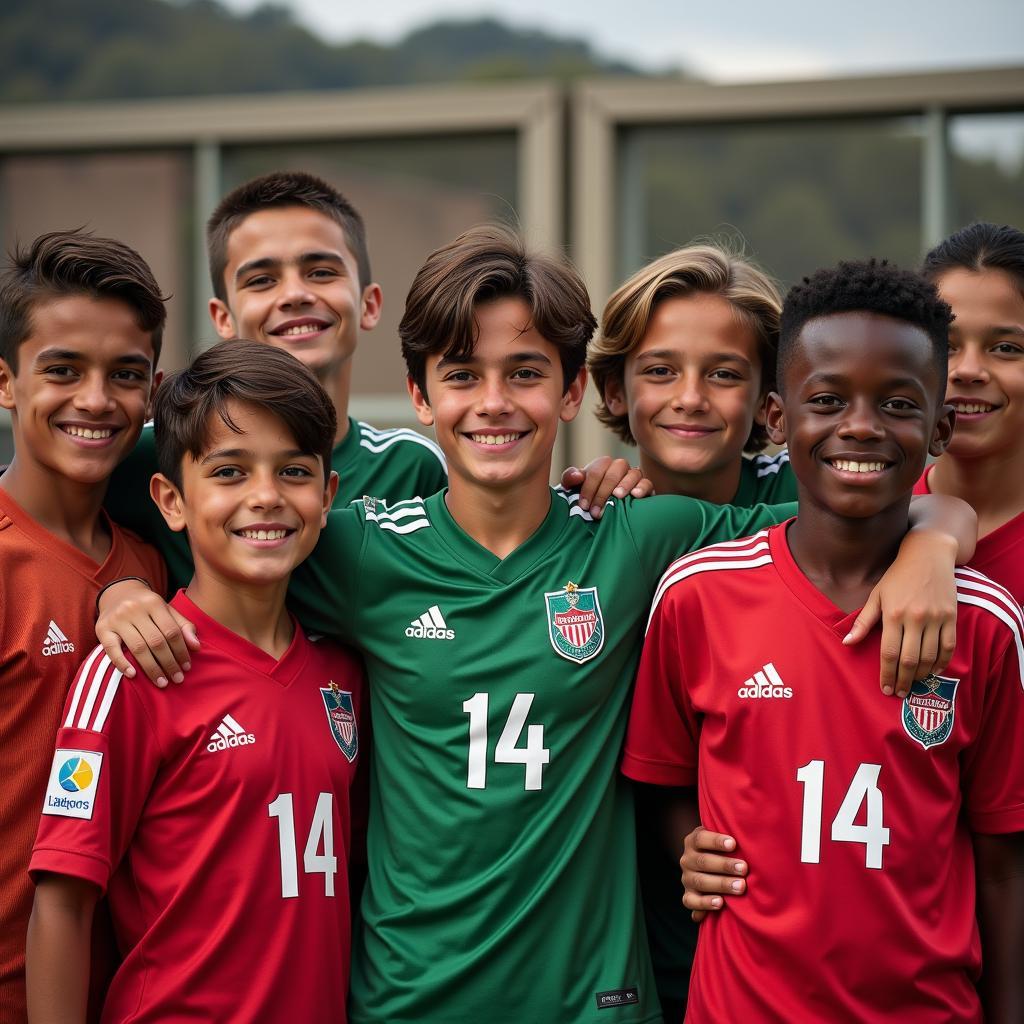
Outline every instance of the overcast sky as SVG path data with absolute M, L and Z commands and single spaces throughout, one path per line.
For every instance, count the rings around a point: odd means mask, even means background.
M 391 42 L 411 29 L 445 17 L 464 18 L 493 15 L 512 24 L 585 38 L 604 55 L 622 58 L 652 70 L 680 65 L 712 80 L 726 81 L 936 68 L 1024 64 L 1024 2 L 1020 0 L 746 0 L 518 0 L 337 0 L 274 0 L 294 9 L 297 19 L 331 40 L 343 41 L 361 37 Z M 259 0 L 223 0 L 231 8 L 247 11 L 259 5 Z

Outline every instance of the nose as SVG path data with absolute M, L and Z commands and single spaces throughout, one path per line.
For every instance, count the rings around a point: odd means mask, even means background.
M 85 374 L 75 392 L 73 404 L 76 409 L 94 416 L 99 416 L 110 411 L 114 408 L 114 402 L 110 387 L 110 383 L 105 372 L 98 371 Z
M 673 394 L 673 406 L 680 411 L 695 414 L 704 413 L 707 409 L 708 403 L 704 385 L 704 379 L 702 374 L 698 372 L 684 372 L 678 379 Z
M 254 469 L 250 478 L 246 496 L 248 505 L 252 509 L 257 510 L 278 509 L 284 505 L 279 479 L 275 470 L 269 469 Z
M 290 268 L 283 273 L 279 295 L 279 304 L 284 307 L 290 307 L 308 305 L 315 301 L 315 297 L 305 276 L 299 268 Z
M 477 410 L 481 415 L 496 417 L 507 413 L 510 409 L 510 402 L 506 383 L 503 376 L 486 376 L 482 381 L 478 393 Z
M 980 345 L 968 343 L 950 351 L 949 358 L 948 377 L 949 383 L 963 384 L 986 384 L 990 376 L 985 366 Z
M 874 402 L 869 399 L 853 401 L 846 409 L 838 428 L 838 434 L 843 437 L 859 440 L 870 440 L 881 439 L 884 435 L 884 430 L 878 410 Z

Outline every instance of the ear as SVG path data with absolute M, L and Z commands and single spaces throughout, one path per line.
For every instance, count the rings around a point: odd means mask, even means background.
M 765 397 L 763 406 L 764 414 L 763 424 L 764 424 L 771 442 L 776 445 L 784 445 L 787 439 L 784 406 L 780 395 L 773 390 Z
M 603 398 L 605 406 L 613 416 L 628 416 L 628 404 L 625 394 L 624 381 L 617 377 L 612 377 L 606 381 Z
M 15 401 L 13 389 L 15 375 L 6 360 L 0 359 L 0 407 L 10 410 L 15 410 Z
M 328 513 L 329 513 L 337 492 L 339 484 L 339 474 L 335 471 L 331 470 L 328 476 L 324 493 L 324 498 L 320 528 L 326 527 Z
M 586 391 L 588 376 L 586 368 L 582 366 L 562 397 L 559 415 L 562 422 L 568 423 L 575 419 L 579 412 Z
M 225 302 L 217 298 L 211 298 L 208 304 L 208 311 L 218 336 L 224 340 L 237 338 L 237 330 L 232 313 Z
M 163 474 L 157 473 L 150 479 L 150 495 L 171 530 L 179 532 L 185 529 L 186 523 L 183 498 L 178 488 Z
M 372 330 L 379 322 L 382 312 L 382 290 L 378 284 L 372 283 L 362 290 L 360 328 L 365 331 Z
M 414 381 L 411 376 L 407 376 L 406 384 L 418 421 L 425 426 L 434 426 L 434 416 L 425 393 Z
M 942 455 L 950 443 L 955 427 L 955 409 L 950 405 L 945 404 L 941 407 L 929 447 L 929 454 L 935 457 Z

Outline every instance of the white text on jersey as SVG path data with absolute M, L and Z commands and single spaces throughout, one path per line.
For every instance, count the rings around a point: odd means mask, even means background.
M 443 640 L 455 640 L 455 631 L 448 628 L 438 606 L 433 605 L 406 628 L 405 633 L 406 637 Z
M 792 687 L 786 686 L 772 663 L 767 663 L 741 686 L 737 692 L 740 698 L 792 698 L 793 692 Z
M 250 745 L 255 743 L 255 735 L 246 732 L 230 714 L 225 714 L 221 722 L 207 745 L 207 751 L 214 752 L 244 745 Z
M 57 625 L 54 620 L 50 620 L 48 627 L 47 634 L 42 647 L 42 655 L 48 656 L 66 653 L 74 653 L 75 647 Z

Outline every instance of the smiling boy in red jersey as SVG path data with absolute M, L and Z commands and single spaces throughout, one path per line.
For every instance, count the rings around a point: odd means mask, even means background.
M 362 669 L 353 655 L 331 644 L 310 642 L 283 606 L 291 570 L 314 548 L 338 483 L 328 464 L 335 430 L 335 412 L 324 390 L 292 356 L 250 343 L 235 342 L 213 348 L 164 384 L 155 401 L 155 426 L 162 473 L 153 478 L 152 496 L 173 530 L 187 530 L 197 569 L 188 589 L 177 594 L 172 605 L 198 625 L 204 645 L 194 657 L 189 686 L 162 694 L 150 686 L 120 686 L 121 676 L 97 648 L 84 663 L 68 701 L 30 867 L 38 886 L 28 942 L 29 1007 L 33 1020 L 81 1020 L 88 961 L 77 952 L 97 897 L 106 889 L 124 961 L 114 976 L 104 1009 L 103 1022 L 194 1020 L 344 1022 L 350 948 L 347 866 L 350 843 L 350 790 L 359 760 Z
M 787 441 L 800 488 L 799 518 L 742 542 L 694 553 L 669 568 L 656 597 L 638 678 L 622 770 L 636 780 L 663 786 L 698 786 L 701 821 L 736 836 L 763 873 L 748 894 L 702 924 L 687 1019 L 694 1021 L 950 1021 L 1019 1021 L 1024 1004 L 1019 964 L 1024 951 L 1024 754 L 1017 739 L 1024 728 L 1022 618 L 1009 593 L 972 570 L 958 571 L 958 645 L 944 674 L 916 681 L 907 700 L 897 703 L 862 687 L 873 666 L 867 652 L 839 644 L 847 624 L 904 533 L 911 490 L 928 453 L 940 455 L 952 433 L 952 411 L 942 404 L 949 309 L 919 277 L 874 264 L 847 264 L 819 273 L 789 293 L 783 313 L 779 379 L 782 391 L 770 397 L 767 422 L 774 441 Z M 682 834 L 695 809 L 685 796 L 674 806 L 674 834 Z M 788 624 L 788 644 L 764 622 Z M 881 961 L 869 954 L 883 945 L 889 952 Z M 977 991 L 983 948 L 986 967 Z
M 101 507 L 109 475 L 136 443 L 149 402 L 165 316 L 163 300 L 153 274 L 137 252 L 118 242 L 75 232 L 41 235 L 26 250 L 14 253 L 0 274 L 0 405 L 11 412 L 16 455 L 0 480 L 0 553 L 5 577 L 0 607 L 0 765 L 0 814 L 4 837 L 0 849 L 0 1018 L 7 1024 L 25 1021 L 24 947 L 33 891 L 27 868 L 48 772 L 46 753 L 59 727 L 61 710 L 82 652 L 92 647 L 95 600 L 102 585 L 125 575 L 140 576 L 160 588 L 166 579 L 158 554 L 108 520 Z

